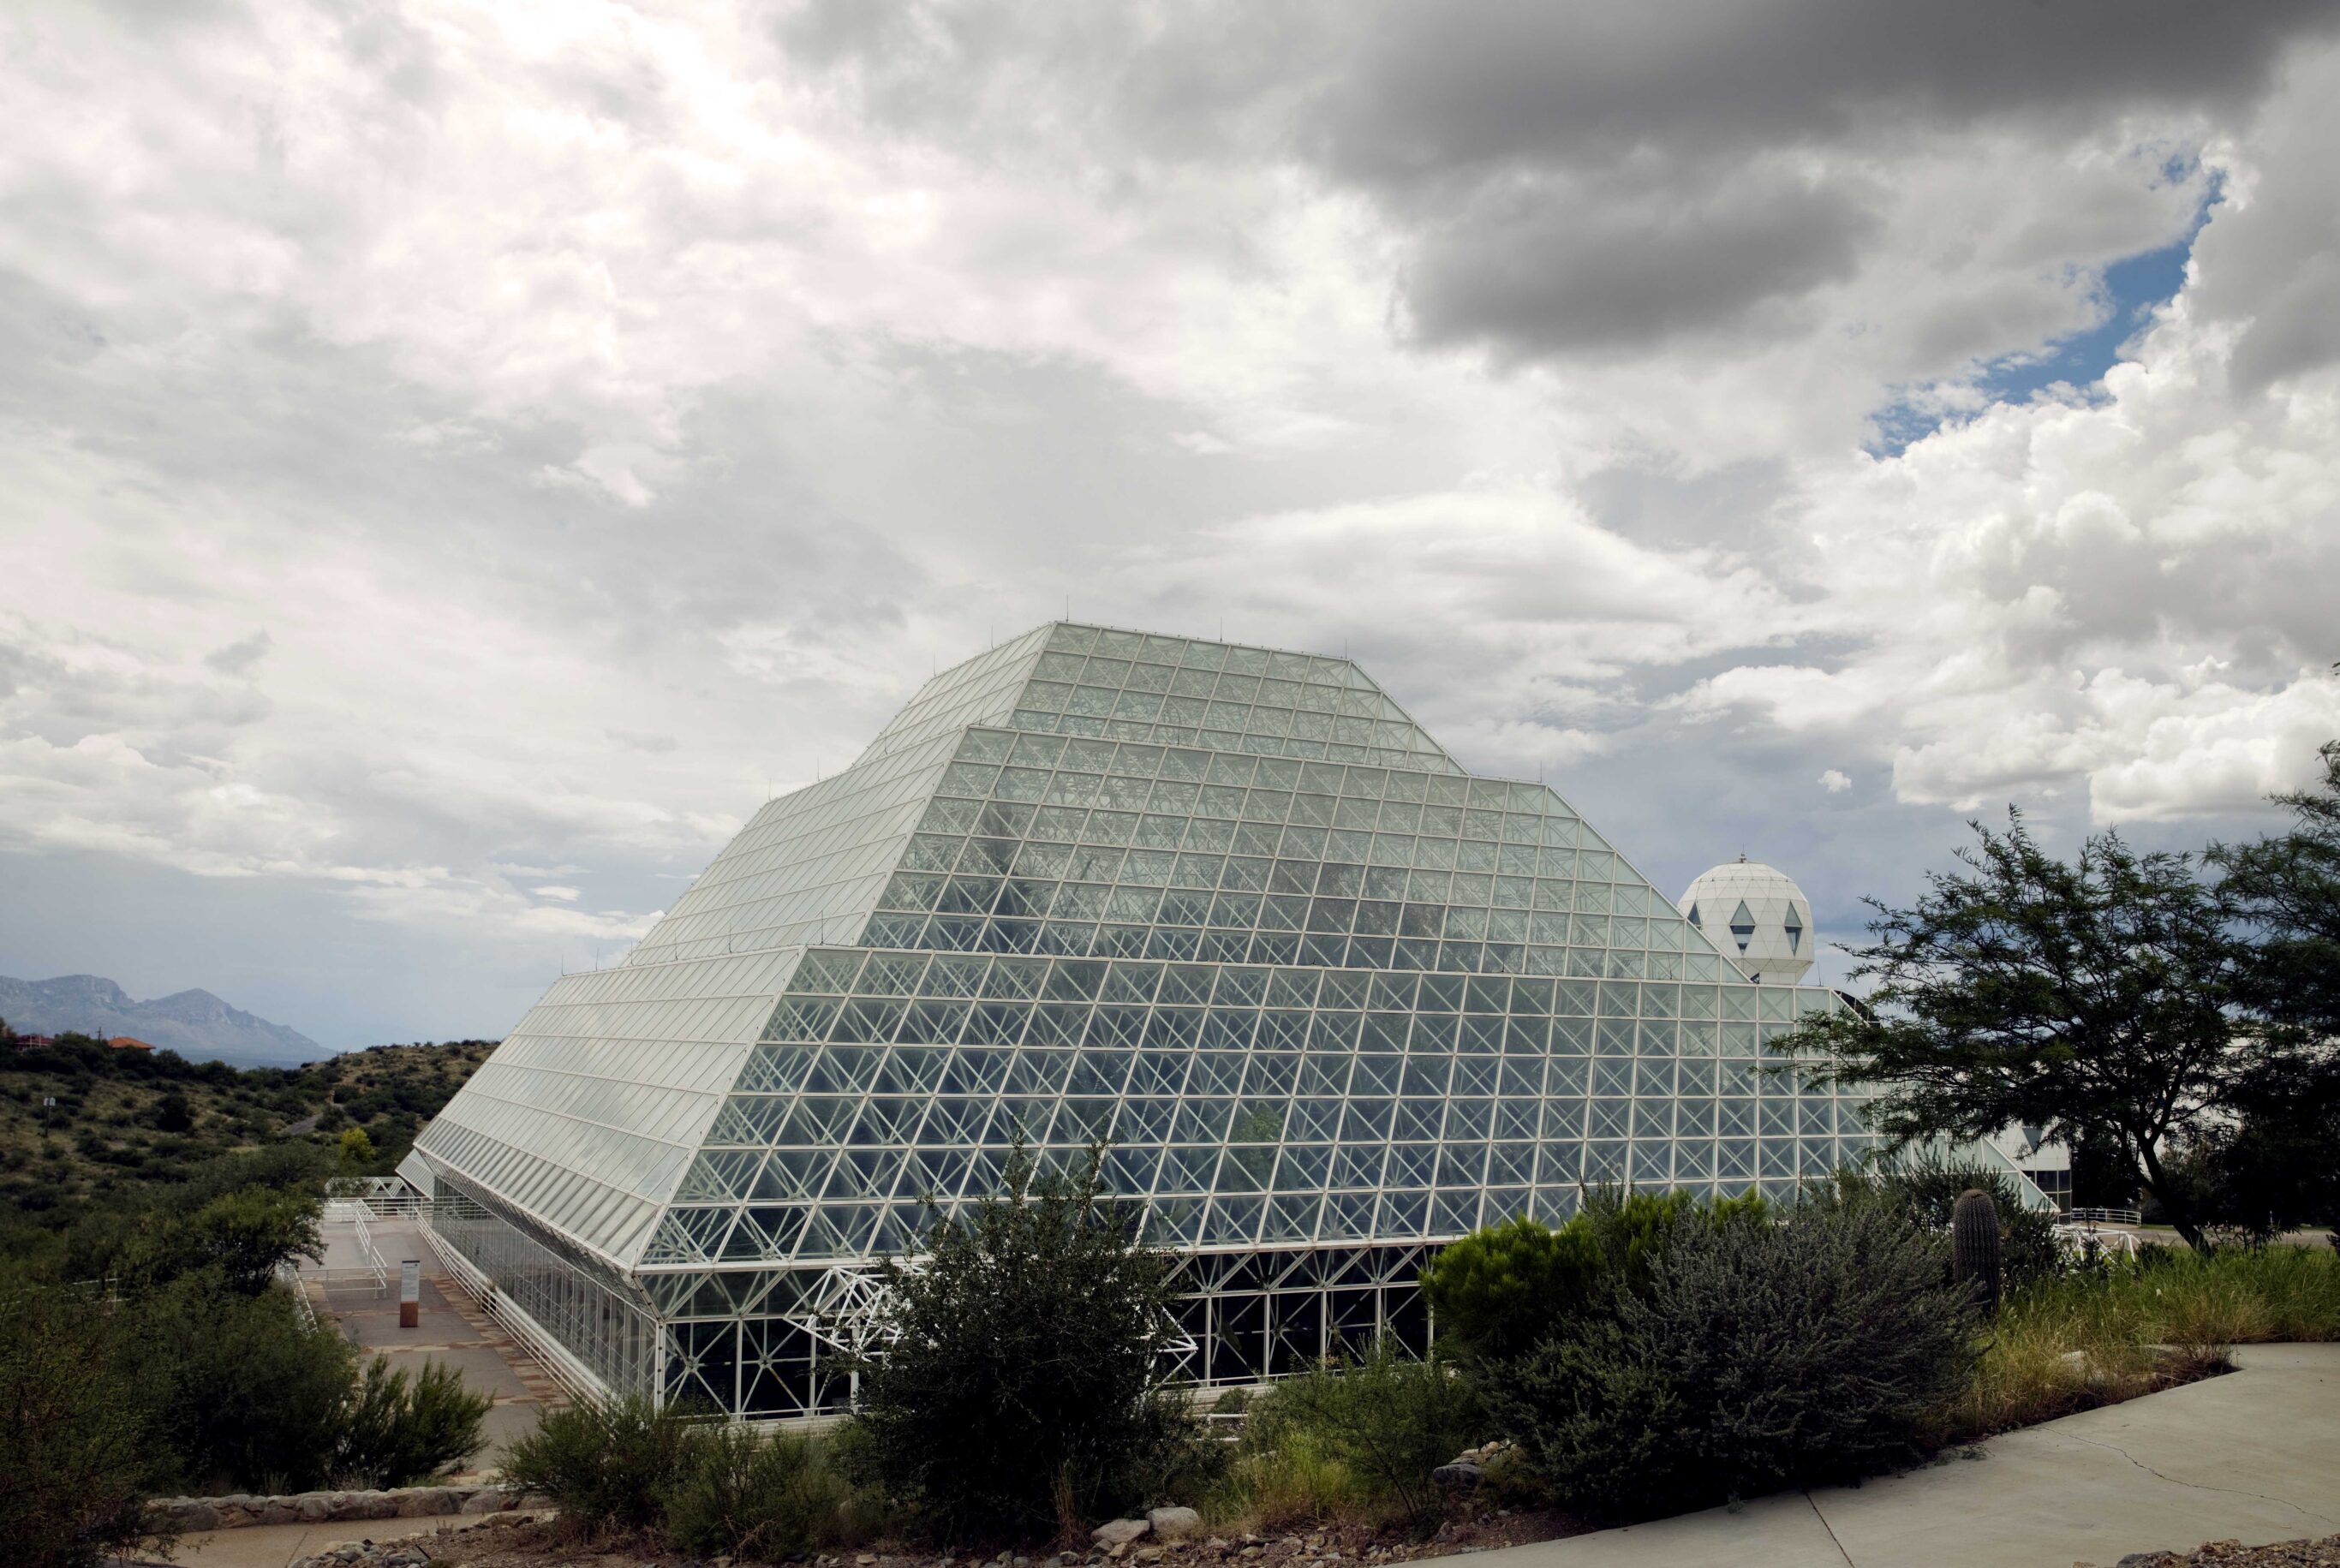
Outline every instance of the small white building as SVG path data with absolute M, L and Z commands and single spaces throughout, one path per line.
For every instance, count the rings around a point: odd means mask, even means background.
M 1810 901 L 1797 884 L 1782 871 L 1744 858 L 1713 868 L 1697 878 L 1679 900 L 1677 908 L 1753 981 L 1771 985 L 1797 985 L 1810 968 L 1818 946 Z

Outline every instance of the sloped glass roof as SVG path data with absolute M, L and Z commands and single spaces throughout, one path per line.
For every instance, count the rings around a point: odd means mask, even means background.
M 1833 994 L 1753 985 L 1551 789 L 1471 776 L 1347 660 L 1058 622 L 936 676 L 848 770 L 765 807 L 620 968 L 560 982 L 423 1136 L 425 1156 L 620 1265 L 650 1272 L 766 1269 L 849 1260 L 903 1245 L 925 1211 L 991 1188 L 1016 1140 L 1060 1160 L 1104 1139 L 1113 1186 L 1143 1206 L 1151 1233 L 1183 1248 L 1232 1249 L 1445 1238 L 1516 1212 L 1566 1213 L 1582 1183 L 1611 1180 L 1733 1192 L 1825 1174 L 1868 1143 L 1857 1104 L 1761 1073 L 1765 1041 Z

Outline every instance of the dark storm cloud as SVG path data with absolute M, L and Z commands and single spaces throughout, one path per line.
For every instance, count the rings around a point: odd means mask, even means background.
M 2134 111 L 2218 109 L 2247 104 L 2265 88 L 2282 48 L 2296 34 L 2334 24 L 2335 7 L 2291 1 L 2243 8 L 2136 0 L 2000 0 L 1958 7 L 1880 6 L 1857 0 L 1718 1 L 1629 8 L 1522 3 L 1473 8 L 1462 25 L 1452 8 L 1408 2 L 1389 6 L 1359 51 L 1302 115 L 1299 140 L 1328 172 L 1371 190 L 1419 233 L 1403 293 L 1425 344 L 1478 341 L 1507 360 L 1627 349 L 1706 332 L 1771 338 L 1809 329 L 1791 303 L 1858 272 L 1889 192 L 1770 172 L 1772 160 L 1837 168 L 1925 133 L 2018 120 L 2048 134 L 2081 134 Z
M 1792 299 L 1855 271 L 1860 241 L 1874 222 L 1854 194 L 1791 178 L 1734 178 L 1702 193 L 1612 187 L 1624 182 L 1522 178 L 1497 183 L 1475 194 L 1456 216 L 1423 234 L 1405 286 L 1417 331 L 1425 342 L 1486 342 L 1506 358 L 1633 346 L 1730 324 L 1768 303 Z
M 1653 146 L 1691 153 L 1725 153 L 1911 123 L 1961 123 L 2004 114 L 2067 120 L 2149 105 L 2238 104 L 2258 94 L 2285 44 L 2302 32 L 2333 29 L 2340 12 L 2320 0 L 2219 6 L 2193 0 L 1984 0 L 1963 5 L 1879 5 L 1865 0 L 1697 0 L 1651 6 L 1554 5 L 1523 0 L 1468 9 L 1406 0 L 1388 6 L 1340 79 L 1317 101 L 1310 130 L 1329 165 L 1375 187 L 1401 187 L 1522 162 L 1573 164 Z
M 1195 5 L 1145 15 L 1114 6 L 821 1 L 788 12 L 776 35 L 787 54 L 849 76 L 868 111 L 892 125 L 1022 148 L 1086 149 L 1121 158 L 1296 158 L 1371 194 L 1415 243 L 1399 290 L 1424 346 L 1480 342 L 1506 361 L 1614 351 L 1719 332 L 1765 341 L 1807 329 L 1793 303 L 1860 268 L 1890 193 L 1814 175 L 1942 131 L 2018 121 L 2038 135 L 2100 135 L 2123 114 L 2236 112 L 2258 99 L 2295 37 L 2340 25 L 2340 6 L 2315 0 L 2220 6 L 2192 0 L 1982 0 L 1968 5 L 1879 5 L 1871 0 L 1702 0 L 1641 6 L 1519 0 L 1464 6 L 1393 0 L 1375 7 Z M 1978 349 L 1963 337 L 1940 352 L 1914 353 L 1910 373 L 1945 373 Z

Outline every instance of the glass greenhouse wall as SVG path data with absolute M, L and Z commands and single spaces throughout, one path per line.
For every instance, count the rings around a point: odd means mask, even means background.
M 873 1258 L 908 1246 L 927 1214 L 996 1189 L 1014 1146 L 1064 1163 L 1105 1142 L 1106 1183 L 1179 1259 L 1188 1374 L 1204 1383 L 1255 1382 L 1388 1333 L 1418 1348 L 1429 1333 L 1415 1272 L 1437 1245 L 1517 1213 L 1564 1217 L 1589 1183 L 1786 1196 L 1869 1146 L 1858 1103 L 1761 1071 L 1767 1041 L 1833 993 L 1753 984 L 1560 797 L 1545 786 L 1470 776 L 1353 664 L 1304 655 L 1056 622 L 935 678 L 847 771 L 765 806 L 622 966 L 560 979 L 418 1141 L 441 1235 L 608 1383 L 763 1418 L 838 1410 Z

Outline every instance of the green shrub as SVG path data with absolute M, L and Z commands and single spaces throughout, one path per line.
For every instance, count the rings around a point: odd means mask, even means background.
M 1439 1356 L 1419 1361 L 1404 1356 L 1383 1341 L 1358 1363 L 1317 1368 L 1279 1384 L 1250 1414 L 1243 1445 L 1252 1454 L 1265 1453 L 1289 1456 L 1257 1468 L 1262 1479 L 1303 1480 L 1328 1503 L 1354 1502 L 1419 1526 L 1442 1513 L 1443 1496 L 1430 1474 L 1485 1436 L 1485 1410 L 1475 1388 Z M 1337 1466 L 1348 1486 L 1334 1484 L 1328 1466 Z
M 469 1393 L 453 1369 L 428 1361 L 411 1380 L 406 1372 L 392 1369 L 386 1358 L 375 1356 L 352 1391 L 342 1420 L 339 1448 L 332 1467 L 336 1484 L 380 1489 L 415 1484 L 468 1458 L 483 1444 L 482 1423 L 492 1404 L 489 1396 Z
M 659 1408 L 644 1396 L 600 1400 L 542 1411 L 535 1429 L 507 1447 L 501 1468 L 507 1484 L 551 1497 L 566 1523 L 585 1532 L 646 1529 L 657 1524 L 692 1461 L 693 1426 L 679 1410 Z
M 1621 1295 L 1615 1316 L 1581 1319 L 1515 1366 L 1490 1391 L 1500 1415 L 1567 1504 L 1611 1517 L 1651 1517 L 1798 1484 L 1852 1479 L 1910 1461 L 1966 1386 L 1975 1364 L 1974 1316 L 1962 1291 L 1949 1283 L 1944 1238 L 1912 1225 L 1900 1206 L 1866 1200 L 1806 1203 L 1776 1225 L 1677 1226 L 1653 1263 L 1646 1288 Z
M 1501 1361 L 1526 1353 L 1561 1321 L 1587 1310 L 1598 1294 L 1602 1258 L 1588 1226 L 1574 1220 L 1557 1229 L 1523 1215 L 1504 1224 L 1480 1229 L 1444 1248 L 1424 1265 L 1420 1281 L 1442 1343 L 1481 1361 Z
M 115 1265 L 134 1289 L 158 1289 L 190 1273 L 210 1269 L 230 1290 L 253 1295 L 268 1290 L 281 1265 L 300 1257 L 322 1261 L 323 1247 L 319 1230 L 322 1201 L 314 1190 L 251 1186 L 215 1196 L 191 1211 L 156 1210 L 123 1240 Z
M 252 1295 L 226 1286 L 214 1270 L 186 1274 L 148 1299 L 125 1309 L 116 1353 L 126 1377 L 144 1405 L 174 1487 L 189 1492 L 294 1492 L 325 1485 L 332 1480 L 347 1406 L 357 1375 L 353 1351 L 338 1335 L 305 1327 L 287 1292 L 269 1289 Z
M 2025 1207 L 2021 1183 L 2002 1169 L 1951 1163 L 1937 1152 L 1927 1151 L 1880 1164 L 1871 1172 L 1838 1178 L 1841 1186 L 1872 1187 L 1906 1206 L 1921 1224 L 1940 1229 L 1948 1227 L 1960 1194 L 1973 1188 L 1991 1196 L 1999 1220 L 2002 1269 L 2009 1288 L 2058 1274 L 2063 1266 L 2061 1249 L 2055 1234 L 2056 1216 L 2052 1211 Z
M 1006 1193 L 977 1201 L 963 1217 L 937 1220 L 917 1266 L 889 1265 L 891 1333 L 885 1355 L 864 1372 L 858 1449 L 872 1478 L 946 1540 L 1075 1533 L 1097 1513 L 1145 1501 L 1189 1454 L 1198 1432 L 1185 1401 L 1162 1394 L 1159 1355 L 1171 1332 L 1165 1255 L 1136 1244 L 1125 1217 L 1101 1196 L 1095 1154 L 1081 1176 L 1051 1173 L 1036 1178 L 1021 1149 L 1010 1159 Z
M 768 1562 L 844 1544 L 867 1537 L 874 1522 L 871 1511 L 831 1464 L 824 1447 L 807 1437 L 784 1434 L 766 1438 L 743 1426 L 717 1424 L 690 1434 L 683 1472 L 668 1492 L 663 1511 L 664 1533 L 675 1548 L 696 1556 L 728 1555 Z
M 7 1561 L 32 1568 L 92 1568 L 103 1559 L 138 1546 L 168 1544 L 147 1531 L 143 1516 L 148 1477 L 147 1433 L 137 1401 L 112 1370 L 107 1321 L 84 1295 L 15 1277 L 0 1283 L 0 1539 L 8 1544 Z
M 1571 1321 L 1613 1313 L 1617 1295 L 1646 1285 L 1651 1264 L 1677 1226 L 1692 1215 L 1717 1227 L 1769 1214 L 1760 1195 L 1709 1202 L 1684 1192 L 1625 1192 L 1605 1186 L 1587 1191 L 1578 1213 L 1556 1229 L 1526 1216 L 1477 1231 L 1443 1249 L 1423 1269 L 1422 1285 L 1442 1344 L 1477 1362 L 1499 1363 L 1521 1356 Z

